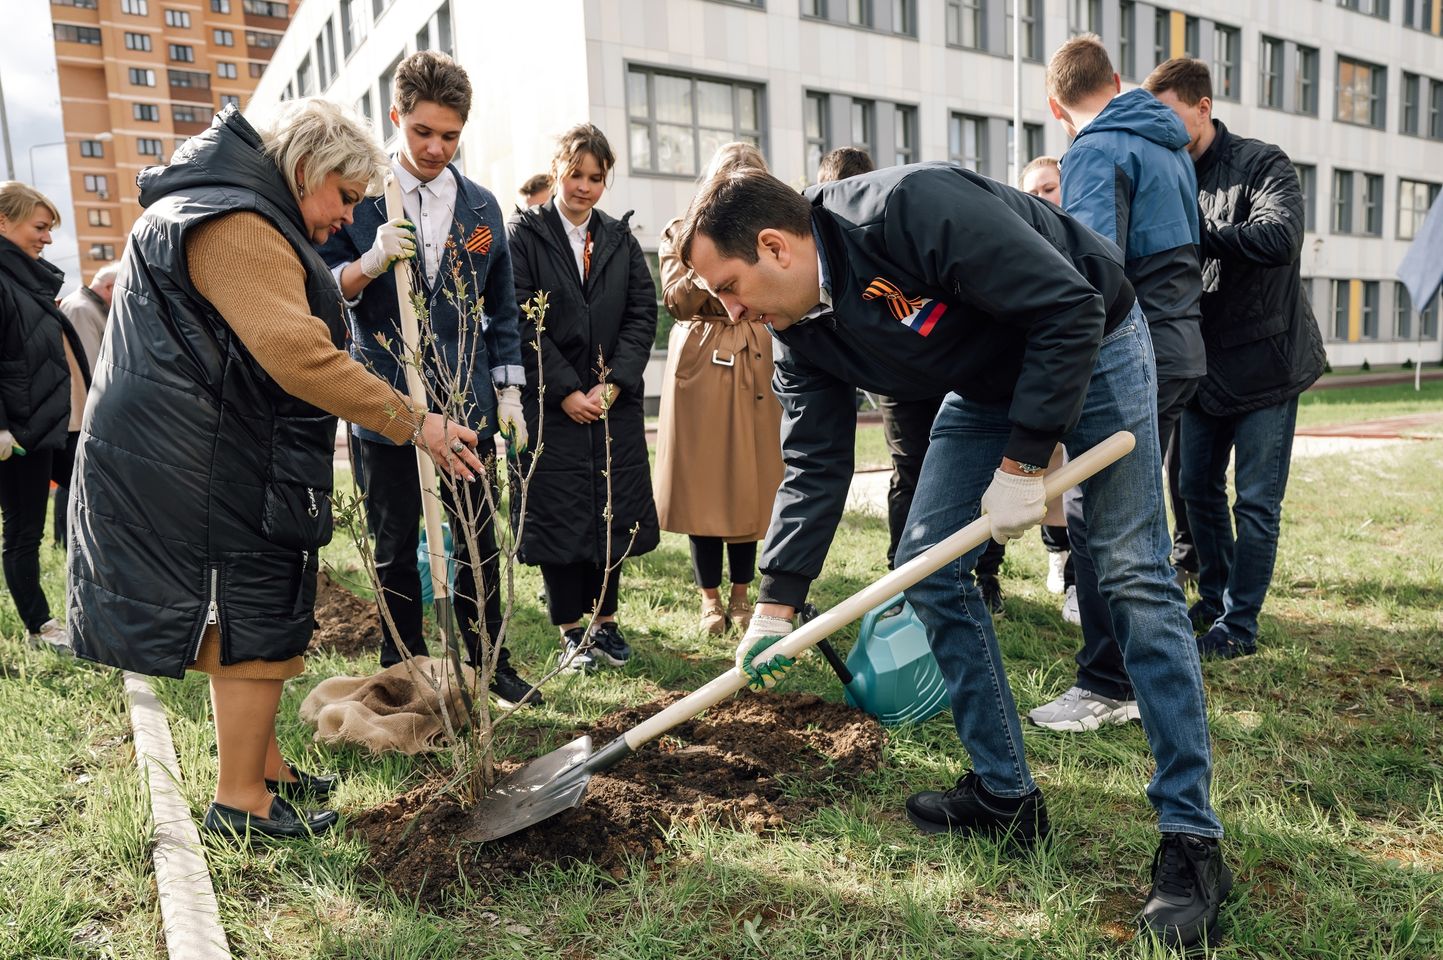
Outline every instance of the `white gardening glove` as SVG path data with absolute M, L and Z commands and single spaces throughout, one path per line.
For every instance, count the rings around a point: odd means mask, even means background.
M 997 469 L 991 483 L 981 498 L 982 512 L 988 515 L 992 522 L 992 537 L 996 542 L 1004 544 L 1009 540 L 1018 538 L 1031 528 L 1040 525 L 1046 514 L 1045 481 L 1043 475 L 1029 476 L 1012 475 Z
M 406 218 L 396 218 L 378 228 L 373 246 L 360 257 L 359 264 L 362 272 L 371 279 L 381 277 L 397 260 L 413 258 L 416 252 L 414 225 Z
M 498 428 L 508 443 L 508 456 L 518 456 L 528 449 L 529 438 L 521 401 L 521 391 L 519 386 L 512 385 L 503 387 L 498 391 L 497 414 Z
M 0 461 L 8 460 L 12 454 L 25 455 L 25 450 L 17 443 L 13 434 L 7 429 L 0 429 Z
M 792 658 L 780 655 L 768 660 L 756 662 L 755 658 L 794 630 L 790 619 L 760 614 L 754 614 L 744 636 L 737 646 L 735 662 L 737 670 L 748 678 L 748 686 L 753 690 L 759 691 L 775 686 L 794 666 L 796 661 Z

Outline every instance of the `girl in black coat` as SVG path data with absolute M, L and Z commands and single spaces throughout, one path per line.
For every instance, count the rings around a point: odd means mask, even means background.
M 0 518 L 3 522 L 3 568 L 5 582 L 33 645 L 70 653 L 64 626 L 53 618 L 40 581 L 39 551 L 48 503 L 53 461 L 64 454 L 72 412 L 72 377 L 87 381 L 88 364 L 73 359 L 85 355 L 73 327 L 56 306 L 55 297 L 63 283 L 63 273 L 41 256 L 61 218 L 54 204 L 42 194 L 17 180 L 0 183 Z
M 541 439 L 522 523 L 519 497 L 512 497 L 513 522 L 519 524 L 521 561 L 542 567 L 551 621 L 559 627 L 571 670 L 591 669 L 601 663 L 621 666 L 631 653 L 616 624 L 621 559 L 650 552 L 659 542 L 644 426 L 643 377 L 656 329 L 656 291 L 642 251 L 629 229 L 630 212 L 619 221 L 596 209 L 615 159 L 606 138 L 596 127 L 583 123 L 563 133 L 553 162 L 554 200 L 516 215 L 508 224 L 517 299 L 522 305 L 522 345 L 534 343 L 537 327 L 523 307 L 539 291 L 548 295 L 539 353 L 522 347 L 528 368 L 523 400 L 530 436 Z M 588 640 L 583 619 L 595 608 L 597 628 Z M 533 455 L 523 455 L 522 470 L 530 470 Z M 610 429 L 609 471 L 604 430 Z

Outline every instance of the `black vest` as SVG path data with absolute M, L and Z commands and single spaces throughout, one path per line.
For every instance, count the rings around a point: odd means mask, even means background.
M 188 142 L 169 168 L 150 168 L 140 176 L 145 213 L 132 230 L 115 289 L 110 325 L 83 425 L 72 487 L 69 614 L 71 640 L 78 656 L 151 675 L 180 676 L 195 657 L 207 623 L 220 625 L 222 663 L 290 658 L 304 650 L 312 633 L 317 549 L 331 538 L 330 495 L 336 418 L 285 393 L 262 369 L 221 316 L 191 285 L 184 247 L 188 232 L 213 217 L 241 211 L 258 212 L 284 235 L 305 268 L 309 310 L 325 321 L 337 348 L 345 338 L 340 295 L 333 278 L 304 232 L 298 207 L 252 128 L 231 108 L 208 131 Z M 241 257 L 231 266 L 236 284 L 265 283 Z

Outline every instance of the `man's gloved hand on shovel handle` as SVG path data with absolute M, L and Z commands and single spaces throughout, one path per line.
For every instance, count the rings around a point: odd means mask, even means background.
M 982 512 L 991 518 L 992 538 L 1000 544 L 1019 537 L 1028 530 L 1041 524 L 1046 514 L 1046 495 L 1043 471 L 1039 468 L 1032 468 L 1035 472 L 1030 473 L 1014 472 L 1008 468 L 1011 461 L 1004 460 L 1003 466 L 996 470 L 992 481 L 982 496 L 980 504 Z
M 758 691 L 773 687 L 795 667 L 796 659 L 780 655 L 767 660 L 756 659 L 778 641 L 793 631 L 792 616 L 778 616 L 778 612 L 790 612 L 788 608 L 778 608 L 770 603 L 758 606 L 742 639 L 736 649 L 736 669 L 748 678 L 748 688 Z M 764 612 L 763 607 L 769 608 L 770 612 Z

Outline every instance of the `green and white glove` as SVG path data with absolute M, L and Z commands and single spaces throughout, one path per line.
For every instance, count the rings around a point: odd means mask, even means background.
M 375 280 L 390 269 L 396 261 L 414 257 L 416 253 L 415 225 L 405 218 L 398 218 L 387 222 L 378 228 L 373 246 L 360 256 L 359 265 L 365 276 Z
M 518 456 L 528 449 L 529 437 L 522 406 L 520 386 L 511 385 L 502 387 L 498 392 L 497 420 L 498 428 L 508 444 L 508 456 Z
M 12 454 L 25 455 L 25 449 L 17 443 L 13 434 L 7 429 L 0 429 L 0 461 L 8 460 Z
M 748 678 L 748 688 L 758 691 L 773 687 L 792 670 L 796 662 L 793 658 L 781 655 L 759 662 L 754 659 L 793 631 L 792 620 L 773 616 L 754 614 L 745 634 L 736 649 L 736 669 Z

